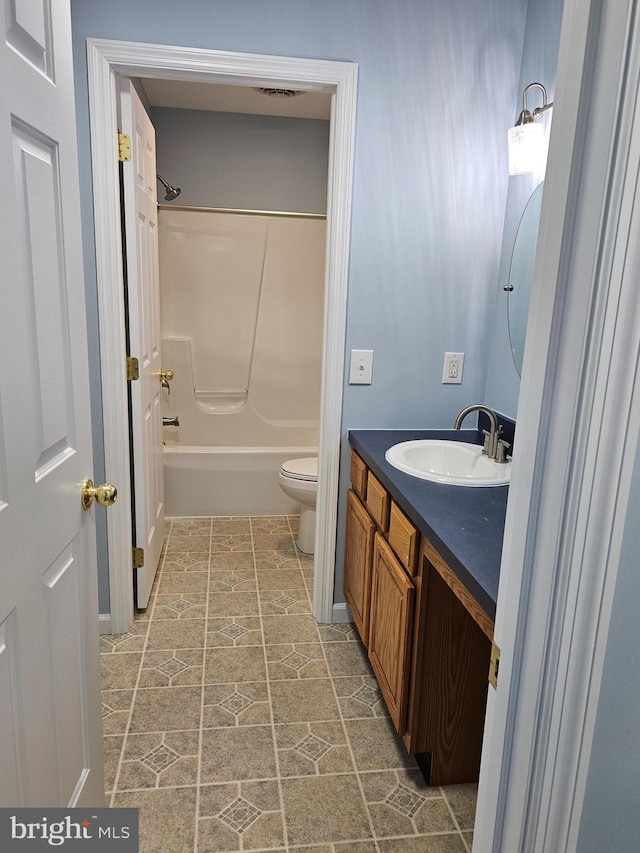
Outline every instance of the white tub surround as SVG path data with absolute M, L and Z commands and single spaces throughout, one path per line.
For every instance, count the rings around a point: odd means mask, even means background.
M 173 207 L 160 210 L 159 231 L 163 362 L 175 372 L 168 392 L 163 393 L 163 415 L 178 418 L 181 425 L 165 427 L 165 498 L 169 515 L 261 515 L 299 513 L 300 505 L 282 492 L 277 481 L 283 460 L 317 454 L 320 411 L 324 282 L 325 221 L 323 217 L 251 213 Z

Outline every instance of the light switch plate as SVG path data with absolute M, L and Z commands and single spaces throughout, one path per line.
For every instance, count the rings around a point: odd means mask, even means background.
M 372 384 L 373 350 L 351 350 L 349 380 L 349 384 Z

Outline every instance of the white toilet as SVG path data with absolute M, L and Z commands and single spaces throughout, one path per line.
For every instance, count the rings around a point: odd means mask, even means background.
M 299 548 L 303 553 L 314 554 L 315 536 L 315 515 L 317 487 L 318 457 L 307 457 L 287 461 L 282 464 L 278 477 L 279 485 L 288 496 L 302 505 L 301 509 L 300 524 L 297 542 Z

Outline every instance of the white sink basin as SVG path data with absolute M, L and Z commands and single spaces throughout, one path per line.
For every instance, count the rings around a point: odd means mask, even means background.
M 395 468 L 419 478 L 446 484 L 474 487 L 483 487 L 505 485 L 510 481 L 511 462 L 499 463 L 482 454 L 482 446 L 463 442 L 436 439 L 431 441 L 426 439 L 402 442 L 393 446 L 386 451 L 385 458 Z

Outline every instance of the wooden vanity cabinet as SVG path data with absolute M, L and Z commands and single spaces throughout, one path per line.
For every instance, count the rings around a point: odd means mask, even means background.
M 396 728 L 409 752 L 416 755 L 429 784 L 441 785 L 478 781 L 493 630 L 493 623 L 429 541 L 414 526 L 354 450 L 351 467 L 352 484 L 347 503 L 346 547 L 344 593 Z
M 400 734 L 405 732 L 411 668 L 412 637 L 415 614 L 415 586 L 412 580 L 417 564 L 419 533 L 393 501 L 386 489 L 353 451 L 351 467 L 352 487 L 347 498 L 346 536 L 344 578 L 344 593 L 360 636 L 368 650 L 370 662 L 378 680 L 395 727 Z M 364 495 L 365 504 L 359 499 Z

